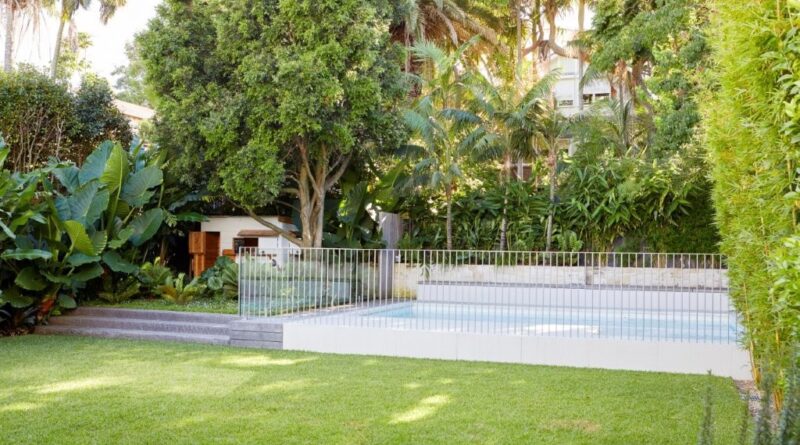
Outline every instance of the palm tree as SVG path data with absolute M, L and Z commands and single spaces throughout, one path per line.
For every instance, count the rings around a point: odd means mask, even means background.
M 512 180 L 512 160 L 517 159 L 530 159 L 535 153 L 535 146 L 534 142 L 539 131 L 539 125 L 544 113 L 547 98 L 557 79 L 557 73 L 552 73 L 535 82 L 525 91 L 519 88 L 520 81 L 506 82 L 497 85 L 481 75 L 474 76 L 472 81 L 470 107 L 473 112 L 481 118 L 480 125 L 484 131 L 495 144 L 482 152 L 502 161 L 503 176 L 507 184 Z M 508 202 L 506 198 L 503 213 L 500 234 L 500 249 L 505 250 L 507 243 L 507 208 Z M 521 73 L 517 73 L 516 79 L 521 78 Z
M 51 78 L 56 79 L 58 62 L 60 57 L 64 30 L 66 23 L 72 20 L 76 12 L 80 9 L 88 9 L 92 0 L 61 0 L 61 13 L 59 17 L 59 26 L 57 32 L 53 57 L 51 61 L 51 68 L 50 70 Z M 100 0 L 100 19 L 103 24 L 107 24 L 108 20 L 112 17 L 118 8 L 124 6 L 127 0 Z
M 5 18 L 5 32 L 4 53 L 3 70 L 9 73 L 13 67 L 14 35 L 16 27 L 17 18 L 23 15 L 27 15 L 31 20 L 35 30 L 38 26 L 38 22 L 43 8 L 51 5 L 54 0 L 0 0 L 0 4 L 3 6 Z
M 497 23 L 493 8 L 482 8 L 470 0 L 398 0 L 397 10 L 400 14 L 400 19 L 395 28 L 395 35 L 401 34 L 404 45 L 410 51 L 415 43 L 426 41 L 434 42 L 442 46 L 456 48 L 477 34 L 485 41 L 494 46 L 503 46 L 495 30 Z M 411 50 L 405 62 L 406 73 L 411 71 Z
M 549 197 L 550 203 L 546 228 L 546 251 L 551 250 L 553 231 L 553 222 L 555 207 L 555 200 L 558 187 L 558 174 L 557 176 L 558 163 L 563 146 L 563 142 L 570 127 L 570 121 L 561 114 L 556 108 L 553 100 L 547 110 L 543 118 L 540 122 L 539 130 L 541 145 L 547 152 L 547 160 L 549 176 Z
M 446 203 L 446 241 L 448 250 L 453 249 L 452 226 L 452 205 L 453 195 L 463 177 L 463 165 L 474 156 L 477 147 L 492 145 L 491 137 L 478 124 L 480 120 L 477 115 L 459 108 L 465 88 L 462 75 L 459 71 L 464 51 L 472 44 L 472 39 L 449 55 L 431 42 L 421 42 L 411 48 L 416 58 L 427 65 L 427 75 L 423 80 L 423 90 L 425 94 L 417 99 L 412 107 L 404 111 L 404 119 L 413 136 L 412 141 L 407 148 L 407 154 L 413 156 L 416 161 L 413 167 L 415 184 L 425 185 L 444 194 Z

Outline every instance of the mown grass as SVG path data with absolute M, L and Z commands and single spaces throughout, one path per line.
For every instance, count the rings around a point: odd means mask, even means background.
M 299 352 L 248 350 L 226 347 L 68 337 L 25 336 L 0 339 L 0 444 L 39 443 L 80 444 L 88 443 L 165 444 L 185 443 L 322 444 L 525 444 L 695 444 L 702 416 L 702 400 L 709 382 L 713 389 L 717 444 L 734 443 L 742 406 L 732 380 L 697 376 L 480 363 L 331 355 Z
M 162 299 L 136 299 L 114 304 L 109 303 L 101 300 L 94 300 L 83 302 L 82 305 L 88 306 L 136 309 L 163 310 L 186 312 L 202 312 L 224 314 L 238 314 L 238 300 L 232 299 L 217 299 L 205 298 L 193 300 L 185 305 L 176 304 Z

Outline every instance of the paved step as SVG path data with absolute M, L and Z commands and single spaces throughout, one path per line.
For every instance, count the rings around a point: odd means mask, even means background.
M 143 340 L 153 340 L 198 343 L 226 345 L 230 344 L 228 335 L 217 335 L 195 334 L 172 332 L 153 331 L 118 329 L 71 326 L 48 325 L 37 327 L 36 333 L 42 335 L 75 335 L 108 338 L 121 338 Z
M 103 317 L 80 315 L 67 315 L 69 316 L 52 317 L 48 323 L 52 326 L 63 326 L 131 330 L 150 331 L 227 336 L 229 332 L 228 324 L 188 322 L 184 321 L 173 321 L 127 318 Z
M 140 319 L 149 320 L 206 323 L 221 324 L 225 324 L 241 318 L 237 315 L 198 313 L 156 310 L 125 309 L 98 307 L 80 307 L 70 313 L 70 316 L 84 316 L 91 317 Z

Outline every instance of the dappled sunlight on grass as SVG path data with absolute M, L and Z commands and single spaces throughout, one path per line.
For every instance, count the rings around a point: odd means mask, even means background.
M 422 387 L 422 385 L 421 384 L 417 382 L 412 382 L 414 383 L 409 383 L 402 385 L 407 389 L 418 389 Z
M 435 395 L 422 400 L 414 407 L 409 410 L 394 416 L 390 423 L 393 424 L 415 422 L 431 416 L 445 404 L 449 403 L 450 399 L 448 395 Z
M 47 394 L 80 391 L 123 385 L 130 380 L 118 377 L 91 377 L 82 379 L 69 380 L 46 385 L 34 390 L 37 394 Z
M 5 412 L 25 411 L 29 411 L 37 409 L 42 407 L 42 404 L 25 402 L 19 402 L 15 403 L 11 403 L 4 406 L 0 406 L 0 413 Z
M 297 380 L 283 380 L 277 381 L 255 388 L 259 392 L 288 391 L 291 391 L 305 389 L 315 385 L 314 381 L 306 379 L 299 379 Z
M 236 356 L 224 359 L 219 363 L 226 365 L 230 365 L 246 367 L 275 366 L 289 366 L 316 360 L 318 358 L 314 356 L 294 359 L 284 358 L 272 358 L 266 355 L 252 355 L 248 356 Z
M 557 431 L 568 431 L 586 433 L 598 433 L 601 429 L 600 424 L 588 420 L 576 419 L 558 419 L 549 422 L 544 425 L 544 430 Z

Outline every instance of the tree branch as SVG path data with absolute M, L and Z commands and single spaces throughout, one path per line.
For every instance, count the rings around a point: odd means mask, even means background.
M 298 238 L 290 231 L 283 228 L 264 219 L 258 215 L 250 208 L 244 208 L 244 209 L 250 217 L 259 223 L 277 232 L 286 239 L 299 247 L 303 247 L 302 240 Z
M 338 166 L 338 170 L 336 170 L 333 174 L 329 175 L 328 179 L 324 185 L 325 191 L 330 190 L 331 187 L 337 183 L 346 170 L 349 165 L 352 158 L 352 151 L 343 157 L 341 162 Z

